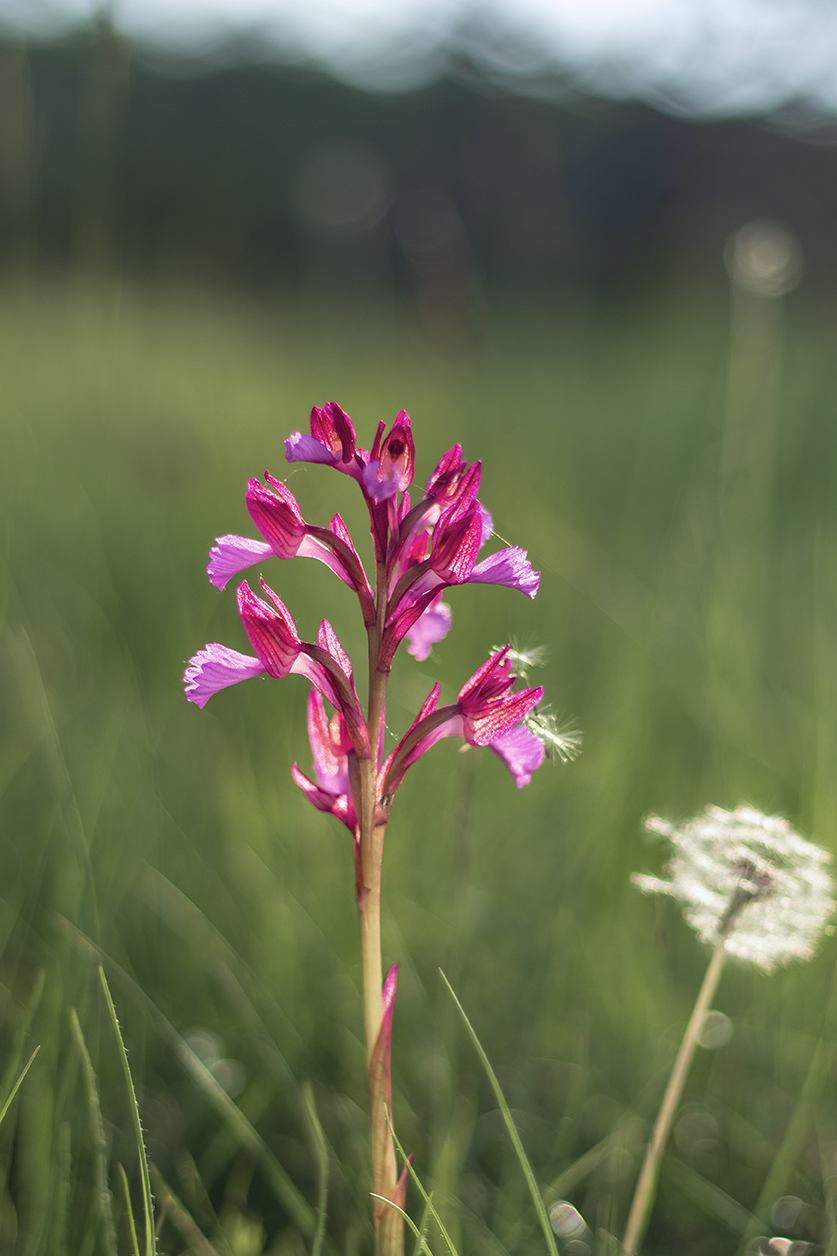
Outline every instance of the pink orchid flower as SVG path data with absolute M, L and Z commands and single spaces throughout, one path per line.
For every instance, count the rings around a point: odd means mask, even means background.
M 470 583 L 496 583 L 534 597 L 540 580 L 522 549 L 510 546 L 478 562 L 479 553 L 493 535 L 491 517 L 478 498 L 482 464 L 467 464 L 457 443 L 439 462 L 414 506 L 409 496 L 417 459 L 409 415 L 401 410 L 389 431 L 380 423 L 369 451 L 359 447 L 351 418 L 334 402 L 311 411 L 309 433 L 296 432 L 286 440 L 287 461 L 326 465 L 356 480 L 367 507 L 375 564 L 374 589 L 339 513 L 324 527 L 307 523 L 288 486 L 269 474 L 248 482 L 245 501 L 260 539 L 229 535 L 218 538 L 210 553 L 209 579 L 220 590 L 239 572 L 272 559 L 313 558 L 324 565 L 357 596 L 368 638 L 369 694 L 365 713 L 355 690 L 352 665 L 328 620 L 321 621 L 315 643 L 302 641 L 287 607 L 261 579 L 261 598 L 243 581 L 237 590 L 241 623 L 254 653 L 248 655 L 214 641 L 191 658 L 184 677 L 187 698 L 201 708 L 219 690 L 263 674 L 277 679 L 299 674 L 309 681 L 308 730 L 313 762 L 311 777 L 293 765 L 292 777 L 313 807 L 336 817 L 351 832 L 360 927 L 375 1194 L 404 1208 L 407 1169 L 397 1178 L 388 1118 L 391 1102 L 391 1036 L 397 965 L 383 982 L 379 923 L 383 842 L 393 799 L 409 768 L 440 739 L 457 736 L 472 746 L 487 746 L 504 761 L 518 787 L 527 784 L 545 757 L 544 737 L 551 735 L 546 714 L 534 710 L 544 695 L 541 687 L 516 690 L 509 646 L 494 652 L 462 688 L 455 703 L 439 707 L 440 687 L 436 684 L 409 729 L 385 759 L 383 749 L 387 680 L 398 645 L 406 637 L 410 654 L 422 661 L 451 628 L 451 609 L 441 598 L 446 589 Z M 379 1200 L 375 1205 L 376 1256 L 403 1256 L 403 1219 Z

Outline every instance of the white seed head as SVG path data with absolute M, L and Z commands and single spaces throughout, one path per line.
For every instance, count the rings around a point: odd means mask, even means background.
M 560 722 L 554 714 L 547 709 L 537 708 L 525 717 L 525 725 L 543 744 L 548 758 L 556 758 L 565 763 L 572 762 L 581 752 L 583 735 L 580 730 L 572 728 L 569 722 Z
M 547 655 L 546 647 L 540 646 L 526 647 L 514 640 L 508 649 L 507 658 L 512 670 L 519 676 L 521 680 L 526 680 L 529 672 L 534 668 L 540 667 L 545 664 Z M 496 654 L 503 646 L 491 646 L 491 654 Z
M 715 944 L 725 935 L 728 953 L 768 971 L 793 960 L 811 958 L 820 937 L 834 911 L 834 883 L 827 870 L 830 854 L 796 834 L 784 818 L 764 815 L 751 807 L 741 806 L 730 812 L 711 806 L 679 829 L 654 815 L 646 819 L 646 828 L 667 838 L 675 848 L 666 869 L 669 880 L 635 873 L 632 880 L 643 892 L 670 894 L 683 904 L 683 916 L 704 942 Z

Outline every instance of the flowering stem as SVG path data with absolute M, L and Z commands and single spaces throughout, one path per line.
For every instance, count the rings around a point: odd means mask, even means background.
M 645 1156 L 632 1203 L 623 1244 L 625 1256 L 635 1256 L 644 1235 L 655 1193 L 660 1163 L 672 1122 L 692 1060 L 704 1020 L 718 985 L 726 956 L 725 945 L 728 928 L 717 943 L 676 1058 Z
M 382 866 L 385 824 L 376 823 L 378 775 L 388 673 L 379 669 L 378 662 L 387 609 L 387 575 L 385 563 L 377 563 L 376 623 L 369 626 L 369 691 L 367 717 L 370 757 L 360 762 L 360 838 L 362 885 L 359 912 L 364 1016 L 370 1091 L 370 1135 L 374 1192 L 390 1200 L 396 1192 L 397 1180 L 394 1148 L 386 1114 L 389 1101 L 389 1045 L 387 1039 L 383 1059 L 380 1049 L 376 1052 L 383 1021 L 382 992 L 383 980 L 380 921 Z M 404 1256 L 404 1222 L 389 1209 L 375 1208 L 376 1256 Z
M 365 895 L 359 914 L 364 1015 L 364 1019 L 367 1047 L 367 1062 L 369 1062 L 381 1027 L 382 1013 L 381 993 L 383 980 L 381 951 L 380 920 L 381 872 L 384 827 L 372 828 L 368 841 L 362 840 L 362 864 Z

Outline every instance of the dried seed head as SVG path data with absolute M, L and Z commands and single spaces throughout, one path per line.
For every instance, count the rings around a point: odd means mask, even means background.
M 548 759 L 559 759 L 562 763 L 567 763 L 578 757 L 581 752 L 583 734 L 580 730 L 572 728 L 569 722 L 559 722 L 556 716 L 547 709 L 541 707 L 533 710 L 525 719 L 526 726 L 543 744 Z
M 545 664 L 547 655 L 546 647 L 540 646 L 527 647 L 513 639 L 511 646 L 508 650 L 507 657 L 513 671 L 518 675 L 521 680 L 526 680 L 530 671 Z M 504 647 L 500 646 L 492 646 L 490 653 L 494 654 Z
M 797 835 L 784 818 L 766 816 L 751 807 L 740 806 L 731 813 L 713 806 L 678 829 L 654 815 L 646 820 L 646 828 L 667 838 L 675 848 L 666 870 L 669 880 L 638 874 L 631 879 L 644 892 L 670 894 L 682 903 L 684 916 L 703 941 L 714 944 L 725 936 L 727 952 L 768 971 L 795 959 L 810 959 L 834 909 L 834 884 L 826 868 L 831 856 L 818 846 Z

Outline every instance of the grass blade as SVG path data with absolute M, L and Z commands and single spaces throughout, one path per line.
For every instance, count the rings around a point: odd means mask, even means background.
M 401 1216 L 416 1237 L 417 1241 L 417 1250 L 422 1250 L 429 1256 L 433 1255 L 422 1234 L 407 1213 L 392 1201 L 383 1196 L 379 1195 L 374 1192 L 370 1192 L 370 1196 L 374 1199 L 383 1203 Z
M 36 1057 L 41 1047 L 37 1046 L 19 1075 L 8 1097 L 0 1110 L 0 1124 L 3 1121 L 21 1085 Z
M 510 1137 L 528 1185 L 538 1217 L 543 1231 L 550 1256 L 558 1256 L 557 1246 L 547 1212 L 531 1166 L 512 1118 L 511 1113 L 493 1069 L 483 1048 L 458 998 L 441 968 L 440 973 L 455 1003 L 488 1076 L 499 1105 Z
M 2 1120 L 25 1072 L 31 1064 L 31 1059 L 12 1090 L 8 1089 L 12 1086 L 12 1079 L 18 1071 L 25 1041 L 41 999 L 44 987 L 45 977 L 45 970 L 40 970 L 37 975 L 32 992 L 24 1009 L 22 1019 L 15 1038 L 14 1044 L 0 1083 L 0 1096 L 8 1094 L 8 1099 L 4 1100 L 0 1120 Z
M 189 1250 L 196 1256 L 218 1256 L 216 1249 L 205 1236 L 191 1215 L 162 1177 L 158 1170 L 152 1169 L 155 1187 L 167 1208 L 166 1216 L 189 1245 Z
M 427 1203 L 425 1203 L 420 1223 L 418 1227 L 419 1233 L 414 1251 L 412 1256 L 418 1256 L 421 1250 L 428 1251 L 427 1245 L 425 1239 L 428 1219 L 430 1215 L 430 1210 Z
M 458 1256 L 455 1246 L 431 1199 L 420 1180 L 395 1133 L 389 1113 L 387 1113 L 387 1122 L 396 1148 L 406 1165 L 410 1176 L 420 1193 L 425 1204 L 425 1209 L 429 1211 L 440 1231 L 452 1256 Z
M 318 1186 L 316 1226 L 312 1243 L 311 1256 L 321 1256 L 325 1232 L 327 1203 L 329 1162 L 325 1136 L 316 1111 L 313 1090 L 310 1081 L 302 1083 L 303 1100 L 310 1127 L 318 1173 Z
M 108 1256 L 118 1256 L 111 1195 L 108 1183 L 108 1150 L 98 1093 L 97 1079 L 75 1008 L 71 1008 L 69 1016 L 72 1033 L 82 1064 L 92 1140 L 93 1140 L 98 1206 L 96 1210 L 96 1222 L 101 1218 L 104 1230 L 105 1246 Z
M 56 923 L 86 952 L 107 964 L 110 971 L 149 1017 L 182 1066 L 224 1120 L 237 1132 L 242 1144 L 251 1150 L 258 1162 L 268 1184 L 278 1201 L 286 1210 L 293 1221 L 306 1237 L 314 1236 L 315 1222 L 313 1211 L 255 1128 L 156 1005 L 124 970 L 97 947 L 77 927 L 59 915 L 55 916 Z
M 124 1168 L 121 1163 L 117 1163 L 117 1172 L 123 1192 L 126 1211 L 132 1244 L 132 1250 L 133 1256 L 140 1256 L 139 1244 L 133 1215 L 129 1184 Z
M 146 1256 L 154 1256 L 156 1249 L 153 1215 L 153 1198 L 151 1188 L 149 1169 L 137 1099 L 123 1038 L 121 1032 L 115 1007 L 110 992 L 102 965 L 99 964 L 99 975 L 118 1045 L 123 1072 L 130 1102 L 131 1114 L 138 1150 L 143 1191 L 145 1230 L 145 1246 Z M 127 1189 L 127 1177 L 125 1183 Z
M 663 1161 L 662 1170 L 663 1174 L 678 1184 L 691 1198 L 735 1233 L 741 1235 L 746 1231 L 753 1219 L 749 1210 L 695 1170 L 672 1155 L 668 1155 Z

